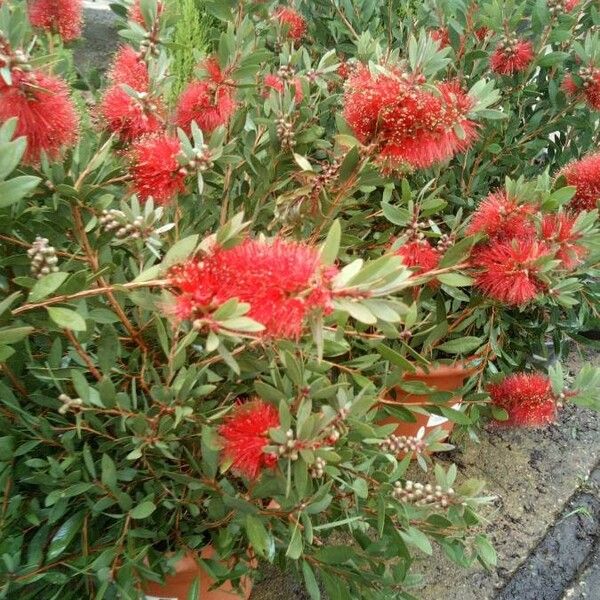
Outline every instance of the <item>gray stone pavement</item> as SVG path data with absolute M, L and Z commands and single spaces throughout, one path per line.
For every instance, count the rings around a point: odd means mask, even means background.
M 485 478 L 489 493 L 497 495 L 497 501 L 488 515 L 489 523 L 483 528 L 492 540 L 498 553 L 498 568 L 490 572 L 477 568 L 464 571 L 440 554 L 417 563 L 416 567 L 424 576 L 423 587 L 414 594 L 425 600 L 600 600 L 600 469 L 594 470 L 600 460 L 600 421 L 596 413 L 567 406 L 556 424 L 544 429 L 515 430 L 491 428 L 482 435 L 479 444 L 460 442 L 452 453 L 438 456 L 440 460 L 457 462 L 461 477 Z M 84 39 L 75 51 L 79 69 L 104 68 L 119 43 L 115 21 L 107 6 L 108 0 L 86 0 Z M 308 600 L 302 585 L 292 577 L 267 566 L 264 573 L 264 581 L 256 585 L 251 600 Z M 588 354 L 587 360 L 598 361 L 598 355 Z M 568 364 L 574 369 L 581 360 L 575 359 Z

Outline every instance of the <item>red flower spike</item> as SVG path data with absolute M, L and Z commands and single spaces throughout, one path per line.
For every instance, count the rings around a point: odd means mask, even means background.
M 100 111 L 106 122 L 107 128 L 118 135 L 123 141 L 132 141 L 144 135 L 158 133 L 163 129 L 162 113 L 163 107 L 159 100 L 145 98 L 141 99 L 130 96 L 120 85 L 114 85 L 107 89 L 100 105 Z
M 555 257 L 561 261 L 563 267 L 568 270 L 573 270 L 582 262 L 587 253 L 587 249 L 576 243 L 581 238 L 580 234 L 573 232 L 573 228 L 577 218 L 563 213 L 557 214 L 548 214 L 543 217 L 541 228 L 543 239 L 550 244 L 556 244 L 558 247 Z
M 19 118 L 14 137 L 27 136 L 27 146 L 23 159 L 23 163 L 34 165 L 39 163 L 43 151 L 53 160 L 59 157 L 62 149 L 73 145 L 77 139 L 78 117 L 75 107 L 69 96 L 67 85 L 62 79 L 36 71 L 25 73 L 21 71 L 12 71 L 12 85 L 0 88 L 0 123 L 14 117 Z
M 181 146 L 178 138 L 164 134 L 144 137 L 134 142 L 131 149 L 130 156 L 131 163 L 130 172 L 133 178 L 135 190 L 143 201 L 152 196 L 157 203 L 162 204 L 168 203 L 179 193 L 185 191 L 185 182 L 186 172 L 182 170 L 177 158 L 181 151 Z
M 64 42 L 68 42 L 80 37 L 82 28 L 83 16 L 81 0 L 31 0 L 28 4 L 28 14 L 31 25 L 35 27 L 59 34 Z
M 402 257 L 404 264 L 408 267 L 414 269 L 417 274 L 424 274 L 437 268 L 441 257 L 439 252 L 425 239 L 420 241 L 413 241 L 405 244 L 396 250 L 396 254 Z
M 489 245 L 478 249 L 473 256 L 473 266 L 479 271 L 476 277 L 476 284 L 485 295 L 493 299 L 512 306 L 522 306 L 535 299 L 538 294 L 544 290 L 544 282 L 538 277 L 539 271 L 538 260 L 551 255 L 547 246 L 532 239 L 492 240 Z
M 429 32 L 430 37 L 435 41 L 437 41 L 440 49 L 450 46 L 450 39 L 449 30 L 446 28 L 438 28 Z
M 559 174 L 565 177 L 568 185 L 576 187 L 576 193 L 570 202 L 570 206 L 574 209 L 580 211 L 584 210 L 590 211 L 595 209 L 600 198 L 600 153 L 596 153 L 587 156 L 577 161 L 571 162 L 562 169 Z
M 273 89 L 281 94 L 284 92 L 285 86 L 285 81 L 279 76 L 272 74 L 267 74 L 264 79 L 264 87 L 267 88 Z M 294 78 L 292 83 L 294 90 L 294 99 L 297 105 L 304 99 L 301 81 L 299 78 Z M 265 97 L 268 97 L 268 92 L 266 89 Z
M 506 377 L 501 383 L 488 385 L 488 389 L 493 405 L 503 409 L 508 413 L 508 420 L 494 422 L 499 426 L 542 426 L 554 421 L 556 417 L 556 400 L 553 394 L 550 380 L 542 374 L 532 374 L 520 373 Z
M 413 77 L 398 72 L 388 75 L 373 75 L 363 66 L 347 81 L 344 116 L 356 135 L 362 143 L 378 143 L 381 161 L 396 166 L 406 165 L 418 168 L 425 168 L 450 158 L 456 153 L 466 149 L 476 137 L 476 124 L 468 119 L 467 113 L 472 109 L 472 101 L 456 82 L 448 82 L 438 85 L 438 94 L 430 93 Z M 458 135 L 458 130 L 462 130 L 462 135 Z
M 280 24 L 287 30 L 287 34 L 292 40 L 297 41 L 305 36 L 307 29 L 307 24 L 304 18 L 295 10 L 287 7 L 279 7 L 275 13 L 275 17 Z
M 108 74 L 109 81 L 114 85 L 124 84 L 140 92 L 148 91 L 149 81 L 148 69 L 146 64 L 139 54 L 133 47 L 128 45 L 120 47 L 114 58 L 112 66 Z
M 146 28 L 145 20 L 142 13 L 140 4 L 140 0 L 134 0 L 129 9 L 127 14 L 128 19 Z M 157 0 L 157 17 L 161 15 L 164 9 L 164 4 L 162 0 Z
M 494 51 L 490 59 L 490 68 L 495 72 L 504 75 L 510 75 L 525 70 L 531 63 L 534 57 L 533 44 L 528 41 L 520 40 L 513 43 L 508 41 L 501 44 Z
M 332 307 L 331 279 L 338 270 L 334 267 L 326 267 L 321 264 L 318 250 L 311 246 L 276 238 L 272 243 L 256 240 L 249 240 L 231 249 L 218 249 L 200 262 L 192 261 L 176 267 L 170 274 L 170 281 L 176 293 L 175 305 L 173 311 L 178 318 L 187 320 L 205 316 L 221 304 L 233 298 L 250 305 L 248 316 L 265 326 L 263 335 L 268 337 L 297 339 L 301 335 L 305 320 L 312 310 L 330 311 Z
M 533 215 L 538 211 L 539 206 L 531 204 L 520 204 L 514 199 L 509 197 L 505 191 L 501 190 L 490 194 L 479 204 L 471 219 L 467 232 L 470 236 L 482 232 L 491 238 L 500 239 L 527 238 L 535 235 L 535 227 L 532 220 Z
M 565 93 L 576 98 L 580 97 L 587 103 L 590 108 L 600 111 L 600 68 L 591 66 L 581 69 L 578 75 L 582 81 L 581 86 L 577 83 L 571 74 L 567 74 L 563 81 L 562 87 Z
M 203 66 L 207 73 L 208 78 L 201 81 L 196 81 L 189 84 L 180 97 L 176 111 L 175 124 L 189 134 L 191 133 L 191 124 L 194 120 L 203 132 L 210 133 L 220 126 L 226 125 L 235 111 L 236 105 L 233 94 L 233 88 L 226 81 L 226 77 L 215 59 L 211 58 L 205 61 Z
M 245 403 L 236 405 L 230 415 L 218 430 L 223 442 L 222 460 L 231 461 L 231 465 L 234 472 L 251 480 L 256 480 L 265 469 L 274 468 L 277 462 L 277 456 L 265 453 L 265 447 L 269 445 L 268 429 L 279 427 L 280 423 L 278 412 L 274 407 L 260 399 L 256 399 Z

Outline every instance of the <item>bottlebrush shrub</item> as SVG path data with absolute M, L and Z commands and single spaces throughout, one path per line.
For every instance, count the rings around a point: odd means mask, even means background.
M 88 89 L 56 61 L 64 49 L 57 33 L 33 42 L 23 9 L 5 0 L 0 9 L 0 104 L 4 109 L 0 136 L 1 336 L 0 487 L 8 492 L 2 510 L 2 583 L 5 596 L 140 597 L 143 580 L 160 580 L 179 555 L 213 546 L 217 558 L 203 561 L 217 582 L 255 575 L 256 558 L 298 568 L 313 599 L 321 596 L 317 577 L 331 599 L 408 597 L 414 553 L 431 554 L 433 541 L 460 564 L 494 564 L 494 551 L 476 528 L 482 483 L 456 480 L 456 468 L 432 465 L 427 453 L 449 449 L 438 430 L 424 439 L 396 437 L 393 425 L 380 426 L 379 400 L 416 364 L 471 359 L 480 367 L 467 384 L 467 408 L 443 413 L 469 426 L 488 408 L 488 374 L 522 372 L 547 333 L 562 337 L 598 309 L 591 283 L 598 254 L 596 213 L 568 204 L 577 191 L 562 166 L 588 150 L 593 128 L 585 100 L 573 107 L 555 84 L 555 105 L 545 96 L 548 80 L 579 69 L 567 50 L 553 50 L 544 67 L 540 50 L 582 38 L 579 19 L 535 11 L 552 28 L 544 33 L 534 23 L 534 59 L 528 70 L 498 77 L 487 71 L 493 44 L 505 35 L 496 3 L 480 11 L 490 32 L 465 38 L 462 52 L 454 31 L 443 49 L 426 33 L 440 14 L 402 28 L 393 10 L 389 33 L 366 27 L 362 36 L 341 8 L 328 18 L 300 1 L 294 14 L 270 3 L 205 2 L 216 22 L 206 39 L 213 40 L 180 96 L 171 92 L 174 3 L 145 0 L 121 6 L 124 47 L 117 52 L 102 90 Z M 553 385 L 553 396 L 597 406 L 597 370 L 589 368 L 578 386 Z M 21 89 L 22 80 L 38 72 L 60 84 L 51 99 L 44 88 Z M 417 477 L 407 471 L 414 457 L 427 471 Z M 553 169 L 532 160 L 546 147 Z M 494 282 L 519 278 L 513 294 Z M 573 49 L 592 56 L 594 40 Z M 344 46 L 323 41 L 344 31 Z M 585 167 L 586 194 L 593 188 Z M 516 140 L 526 148 L 516 159 Z M 461 13 L 449 23 L 467 23 Z

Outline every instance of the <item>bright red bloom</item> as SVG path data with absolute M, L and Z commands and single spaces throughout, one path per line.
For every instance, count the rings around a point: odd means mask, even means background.
M 565 3 L 565 10 L 569 12 L 571 11 L 578 5 L 580 0 L 567 0 Z
M 100 105 L 100 110 L 109 130 L 118 134 L 123 141 L 132 141 L 146 134 L 158 133 L 163 129 L 162 112 L 162 106 L 159 100 L 149 98 L 145 92 L 141 92 L 143 97 L 137 98 L 130 95 L 119 85 L 113 85 L 107 89 Z
M 185 182 L 186 172 L 182 170 L 177 158 L 181 151 L 181 146 L 177 137 L 162 135 L 145 136 L 133 143 L 130 154 L 131 165 L 130 172 L 133 178 L 135 190 L 143 201 L 151 196 L 158 204 L 165 204 L 172 200 L 178 193 L 185 191 Z
M 556 417 L 556 400 L 552 391 L 551 383 L 546 375 L 519 373 L 507 377 L 501 382 L 497 384 L 492 384 L 487 387 L 493 404 L 505 410 L 508 414 L 508 420 L 494 422 L 498 425 L 519 426 L 541 426 L 554 421 Z
M 506 304 L 516 306 L 522 306 L 533 300 L 546 286 L 539 276 L 540 272 L 539 261 L 550 255 L 549 250 L 547 246 L 532 239 L 515 239 L 502 241 L 494 240 L 487 246 L 479 248 L 473 255 L 473 264 L 477 271 L 476 278 L 476 284 L 485 295 Z
M 68 42 L 80 37 L 82 28 L 83 16 L 81 0 L 31 0 L 28 4 L 28 15 L 31 24 L 36 27 L 59 34 L 63 41 Z
M 192 319 L 205 316 L 232 297 L 250 305 L 248 316 L 264 326 L 264 336 L 283 338 L 298 338 L 302 332 L 304 321 L 312 310 L 330 311 L 332 299 L 330 282 L 337 269 L 322 265 L 318 250 L 311 246 L 278 238 L 271 242 L 250 239 L 232 249 L 218 249 L 202 261 L 192 260 L 173 269 L 170 274 L 171 285 L 177 290 L 175 313 L 180 319 Z
M 225 73 L 221 70 L 217 62 L 213 57 L 204 62 L 204 67 L 208 75 L 207 79 L 190 83 L 180 97 L 176 111 L 175 124 L 189 134 L 191 130 L 191 124 L 194 120 L 202 131 L 209 133 L 218 127 L 226 124 L 234 113 L 236 106 L 233 94 L 233 87 L 227 82 Z
M 114 84 L 124 84 L 138 91 L 143 92 L 148 91 L 149 81 L 149 77 L 147 65 L 143 59 L 135 49 L 129 45 L 125 45 L 119 49 L 114 58 L 112 66 L 108 74 L 109 80 Z
M 27 136 L 27 145 L 23 160 L 26 164 L 39 164 L 42 152 L 46 153 L 50 159 L 57 159 L 62 149 L 73 145 L 77 139 L 78 117 L 75 107 L 69 96 L 68 87 L 62 79 L 36 71 L 26 73 L 15 70 L 12 74 L 12 85 L 0 88 L 0 123 L 14 117 L 18 118 L 15 137 Z
M 404 264 L 408 267 L 414 269 L 417 274 L 425 273 L 436 269 L 440 260 L 440 253 L 426 240 L 420 241 L 416 240 L 405 244 L 396 250 L 396 254 L 402 257 Z
M 489 28 L 488 28 L 484 26 L 477 28 L 474 32 L 474 33 L 479 42 L 483 42 L 490 32 Z
M 516 199 L 508 197 L 505 190 L 490 193 L 478 206 L 472 217 L 467 231 L 468 235 L 483 233 L 491 238 L 502 239 L 525 238 L 535 235 L 535 228 L 531 218 L 537 211 L 539 206 L 531 204 L 519 204 Z
M 128 11 L 128 19 L 146 28 L 145 20 L 142 13 L 140 4 L 140 0 L 134 0 L 130 7 Z M 162 0 L 157 0 L 157 16 L 160 16 L 164 9 L 164 4 Z
M 552 213 L 543 216 L 541 228 L 543 238 L 546 243 L 552 244 L 556 244 L 558 247 L 555 257 L 561 261 L 563 267 L 568 270 L 573 270 L 580 264 L 587 253 L 587 249 L 576 243 L 582 236 L 578 233 L 573 231 L 576 218 L 564 213 Z
M 600 111 L 600 68 L 590 66 L 583 69 L 577 74 L 582 83 L 580 85 L 571 74 L 567 74 L 563 80 L 562 89 L 569 95 L 575 97 L 580 97 L 585 100 L 588 105 L 595 110 Z
M 569 204 L 575 209 L 590 211 L 595 209 L 600 198 L 600 153 L 596 153 L 587 156 L 577 161 L 571 162 L 562 169 L 559 174 L 565 177 L 568 185 L 576 187 L 577 192 Z
M 265 452 L 265 447 L 269 445 L 269 429 L 279 427 L 280 423 L 278 412 L 274 407 L 260 399 L 256 399 L 245 403 L 236 405 L 230 415 L 218 430 L 223 442 L 223 451 L 222 460 L 231 462 L 232 469 L 238 474 L 252 480 L 256 480 L 265 468 L 274 468 L 277 462 L 277 456 Z
M 369 69 L 362 67 L 347 82 L 344 116 L 356 135 L 362 143 L 378 143 L 382 160 L 397 165 L 407 164 L 413 167 L 424 168 L 448 159 L 455 154 L 468 148 L 476 136 L 476 124 L 467 117 L 473 106 L 471 98 L 463 91 L 458 83 L 453 81 L 439 84 L 437 94 L 432 93 L 413 77 L 398 72 L 388 75 L 372 75 Z
M 497 73 L 504 75 L 510 75 L 525 70 L 530 64 L 534 57 L 533 44 L 529 41 L 521 40 L 513 43 L 509 42 L 505 42 L 500 44 L 493 53 L 490 59 L 490 65 L 492 70 Z
M 280 93 L 283 93 L 285 88 L 285 82 L 283 78 L 273 74 L 267 74 L 264 79 L 264 84 L 265 88 L 273 89 Z M 294 78 L 292 84 L 294 88 L 294 99 L 297 104 L 301 102 L 303 98 L 303 93 L 301 80 L 298 78 Z M 264 96 L 268 96 L 267 92 Z
M 278 21 L 286 30 L 289 37 L 294 40 L 300 40 L 306 34 L 307 28 L 307 24 L 305 20 L 298 12 L 291 8 L 287 7 L 279 7 L 275 13 L 275 17 Z
M 438 29 L 430 30 L 429 34 L 431 38 L 439 43 L 439 49 L 444 48 L 450 45 L 450 39 L 449 30 L 446 28 L 436 28 Z

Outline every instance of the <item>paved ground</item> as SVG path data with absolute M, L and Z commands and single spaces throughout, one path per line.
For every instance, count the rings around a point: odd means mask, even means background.
M 600 421 L 596 413 L 569 407 L 562 412 L 559 423 L 542 430 L 513 430 L 491 429 L 483 435 L 480 444 L 465 443 L 444 458 L 457 463 L 462 476 L 486 479 L 490 493 L 498 495 L 496 505 L 489 515 L 490 523 L 486 528 L 498 551 L 499 567 L 492 573 L 479 568 L 463 571 L 441 555 L 416 567 L 424 574 L 424 585 L 417 594 L 424 600 L 600 600 Z M 119 41 L 111 13 L 106 10 L 108 0 L 85 0 L 86 14 L 85 40 L 76 50 L 78 65 L 84 70 L 104 67 Z M 251 600 L 308 600 L 301 585 L 289 576 L 268 568 L 264 581 L 255 587 Z M 598 361 L 598 356 L 588 355 L 587 360 Z M 580 361 L 576 359 L 569 364 L 574 369 Z

